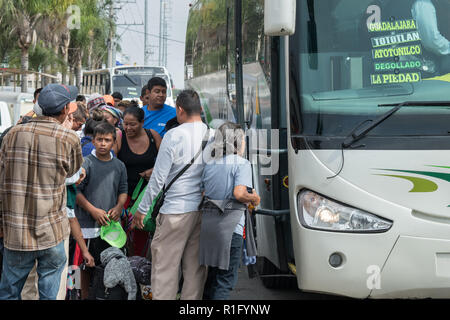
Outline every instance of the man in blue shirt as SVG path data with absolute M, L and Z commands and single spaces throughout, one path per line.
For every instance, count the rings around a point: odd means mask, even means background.
M 149 80 L 147 85 L 147 89 L 150 93 L 148 100 L 148 105 L 143 107 L 145 113 L 144 124 L 144 129 L 152 129 L 156 131 L 162 138 L 166 132 L 165 127 L 167 121 L 175 117 L 176 117 L 176 109 L 170 106 L 165 104 L 167 93 L 167 85 L 165 80 L 159 77 L 154 77 Z

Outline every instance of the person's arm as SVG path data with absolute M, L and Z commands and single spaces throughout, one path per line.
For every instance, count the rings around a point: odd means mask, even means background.
M 248 204 L 249 203 L 251 203 L 255 208 L 260 202 L 260 197 L 256 194 L 256 190 L 252 189 L 252 193 L 248 193 L 247 188 L 247 186 L 239 185 L 234 188 L 233 193 L 234 197 L 240 202 Z
M 96 266 L 95 265 L 94 259 L 92 256 L 89 252 L 82 234 L 81 228 L 78 221 L 76 217 L 74 218 L 69 218 L 70 227 L 72 236 L 76 241 L 80 248 L 83 257 L 85 261 L 87 266 L 92 267 Z
M 117 158 L 119 152 L 121 148 L 123 136 L 122 138 L 122 131 L 118 128 L 116 128 L 116 140 L 112 148 Z
M 108 211 L 108 213 L 113 220 L 118 221 L 119 221 L 121 214 L 128 197 L 128 184 L 127 173 L 125 165 L 122 162 L 118 162 L 120 163 L 120 175 L 119 179 L 120 179 L 118 188 L 117 193 L 119 194 L 116 206 L 115 206 Z
M 74 175 L 72 177 L 66 178 L 66 182 L 65 180 L 66 186 L 74 184 L 79 184 L 82 182 L 86 175 L 86 172 L 84 168 L 82 166 L 79 171 Z
M 71 145 L 71 152 L 69 158 L 67 159 L 69 167 L 68 174 L 67 172 L 67 177 L 71 177 L 77 173 L 83 165 L 84 159 L 82 154 L 82 150 L 80 140 L 76 134 L 76 133 L 72 131 L 74 135 L 70 138 L 74 137 L 73 138 Z
M 161 143 L 162 139 L 160 135 L 155 130 L 151 129 L 150 130 L 152 135 L 155 141 L 155 143 L 157 150 L 159 150 Z
M 149 209 L 154 198 L 161 190 L 166 182 L 168 176 L 174 160 L 175 149 L 177 144 L 172 141 L 170 133 L 168 133 L 169 136 L 162 140 L 152 175 L 140 204 L 133 218 L 132 227 L 136 227 L 141 229 L 144 227 L 143 222 L 146 214 Z
M 118 200 L 116 206 L 110 209 L 107 213 L 111 218 L 111 219 L 115 221 L 119 221 L 125 202 L 126 203 L 128 195 L 127 193 L 123 193 L 118 196 Z
M 449 40 L 444 37 L 440 32 L 438 28 L 435 6 L 430 2 L 417 2 L 417 0 L 412 9 L 412 15 L 416 21 L 417 29 L 420 35 L 421 41 L 425 48 L 426 48 L 437 54 L 445 55 L 450 54 L 450 44 Z
M 76 197 L 76 204 L 90 214 L 94 220 L 96 220 L 99 225 L 104 226 L 102 225 L 107 225 L 110 221 L 110 219 L 106 211 L 96 207 L 91 204 L 81 192 L 79 192 Z
M 84 191 L 86 187 L 89 183 L 91 176 L 91 167 L 90 169 L 92 163 L 90 159 L 86 158 L 83 164 L 83 168 L 85 169 L 86 176 L 84 180 L 77 186 L 76 204 L 81 208 L 88 212 L 99 225 L 105 225 L 109 222 L 109 218 L 107 215 L 106 211 L 101 209 L 97 208 L 91 204 L 85 196 Z
M 5 135 L 3 139 L 2 140 L 0 147 L 0 178 L 3 182 L 5 171 L 5 163 L 4 159 L 6 155 L 6 151 L 10 135 Z M 3 210 L 0 210 L 0 238 L 3 238 Z M 0 197 L 0 206 L 2 201 Z
M 236 199 L 240 202 L 248 204 L 250 203 L 256 207 L 260 201 L 260 197 L 256 194 L 256 190 L 252 189 L 252 193 L 247 192 L 247 187 L 251 187 L 253 185 L 252 180 L 252 175 L 251 164 L 245 159 L 244 162 L 237 165 L 235 170 L 234 179 L 234 185 L 233 194 Z
M 154 130 L 152 129 L 150 129 L 152 135 L 155 141 L 155 144 L 158 151 L 162 140 L 161 136 Z M 144 178 L 148 181 L 150 178 L 153 172 L 153 169 L 155 168 L 151 168 L 139 173 L 140 176 Z

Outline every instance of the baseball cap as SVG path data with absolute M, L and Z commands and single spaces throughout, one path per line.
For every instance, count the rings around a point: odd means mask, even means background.
M 107 225 L 101 227 L 101 230 L 100 235 L 101 239 L 107 242 L 112 246 L 114 247 L 121 248 L 125 245 L 127 238 L 126 234 L 123 229 L 121 225 L 118 221 L 111 220 Z
M 88 100 L 87 105 L 88 110 L 90 110 L 98 107 L 104 105 L 106 105 L 106 102 L 103 97 L 97 94 L 98 95 L 94 95 Z
M 109 95 L 104 95 L 103 97 L 106 103 L 107 104 L 111 104 L 114 108 L 115 102 L 113 96 Z
M 55 84 L 51 83 L 44 87 L 40 93 L 38 99 L 38 103 L 42 110 L 46 114 L 56 114 L 62 110 L 70 101 L 75 100 L 78 94 L 78 88 L 75 86 L 69 86 L 62 84 Z

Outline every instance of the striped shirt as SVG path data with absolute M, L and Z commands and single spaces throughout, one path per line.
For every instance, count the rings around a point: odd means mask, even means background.
M 64 128 L 56 119 L 44 116 L 31 119 L 29 123 L 15 126 L 8 132 L 3 141 L 0 152 L 0 199 L 2 203 L 0 214 L 0 225 L 3 229 L 4 246 L 10 250 L 23 251 L 33 251 L 51 248 L 68 238 L 70 231 L 66 210 L 66 192 L 65 179 L 75 174 L 81 167 L 83 160 L 79 138 L 74 131 Z

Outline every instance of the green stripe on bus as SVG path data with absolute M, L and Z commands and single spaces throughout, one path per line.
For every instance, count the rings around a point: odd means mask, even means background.
M 382 176 L 393 177 L 407 180 L 413 183 L 413 188 L 408 192 L 433 192 L 437 190 L 438 189 L 438 185 L 432 181 L 421 178 L 406 176 L 393 175 L 381 174 L 377 174 L 378 176 Z

